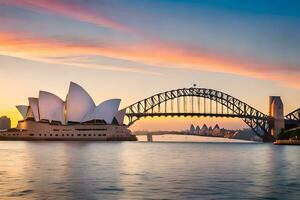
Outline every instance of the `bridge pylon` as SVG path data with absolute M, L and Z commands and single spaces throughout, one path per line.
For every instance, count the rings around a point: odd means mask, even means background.
M 272 117 L 273 120 L 271 126 L 270 125 L 271 130 L 271 134 L 275 139 L 279 133 L 285 128 L 285 123 L 284 114 L 283 103 L 280 96 L 270 96 L 269 101 L 269 116 Z

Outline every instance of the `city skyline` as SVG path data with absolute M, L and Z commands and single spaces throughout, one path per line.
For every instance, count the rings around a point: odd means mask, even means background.
M 114 98 L 122 98 L 121 108 L 159 92 L 186 87 L 191 87 L 194 82 L 199 87 L 218 89 L 244 101 L 268 115 L 268 97 L 274 95 L 282 96 L 286 114 L 299 107 L 300 89 L 299 77 L 300 73 L 300 64 L 298 59 L 300 51 L 299 30 L 300 15 L 297 11 L 298 1 L 290 1 L 282 6 L 282 1 L 275 2 L 271 5 L 266 1 L 256 1 L 255 5 L 233 1 L 225 4 L 220 1 L 177 1 L 171 5 L 171 1 L 88 1 L 56 1 L 44 0 L 33 3 L 27 0 L 6 1 L 0 0 L 0 66 L 1 78 L 0 82 L 1 96 L 0 115 L 10 116 L 14 125 L 20 117 L 13 105 L 28 103 L 26 96 L 37 96 L 39 89 L 50 91 L 63 98 L 69 81 L 75 81 L 87 88 L 93 98 L 99 100 Z M 181 128 L 193 122 L 207 123 L 213 119 L 207 118 L 176 119 L 168 118 L 163 120 L 147 119 L 137 123 L 136 129 L 147 128 L 167 129 L 172 123 L 172 128 Z M 216 118 L 222 126 L 238 128 L 246 125 L 240 120 Z

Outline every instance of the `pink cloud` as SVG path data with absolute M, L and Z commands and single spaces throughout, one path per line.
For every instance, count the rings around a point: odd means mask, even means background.
M 270 80 L 291 87 L 300 89 L 299 76 L 300 78 L 300 69 L 296 66 L 281 66 L 255 60 L 248 59 L 246 60 L 206 51 L 199 49 L 191 48 L 181 45 L 154 41 L 150 42 L 138 43 L 132 44 L 111 42 L 106 40 L 105 43 L 90 43 L 82 41 L 78 43 L 66 42 L 62 40 L 45 38 L 27 35 L 23 33 L 0 33 L 0 54 L 47 62 L 52 62 L 54 61 L 42 59 L 46 57 L 58 56 L 98 55 L 137 62 L 155 67 L 166 68 L 174 68 L 198 70 L 226 73 L 266 80 Z

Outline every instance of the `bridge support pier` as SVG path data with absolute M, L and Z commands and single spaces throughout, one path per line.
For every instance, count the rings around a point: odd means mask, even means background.
M 275 138 L 273 137 L 274 136 L 269 133 L 267 133 L 263 135 L 262 138 L 263 142 L 274 142 L 275 140 Z
M 153 142 L 153 138 L 152 134 L 148 133 L 147 136 L 147 142 Z

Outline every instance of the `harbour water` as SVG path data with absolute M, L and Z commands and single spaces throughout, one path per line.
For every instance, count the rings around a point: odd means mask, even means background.
M 300 146 L 278 146 L 270 144 L 252 143 L 185 143 L 175 142 L 171 143 L 165 142 L 155 143 L 133 142 L 42 142 L 0 141 L 0 199 L 133 199 L 299 199 L 300 193 Z

